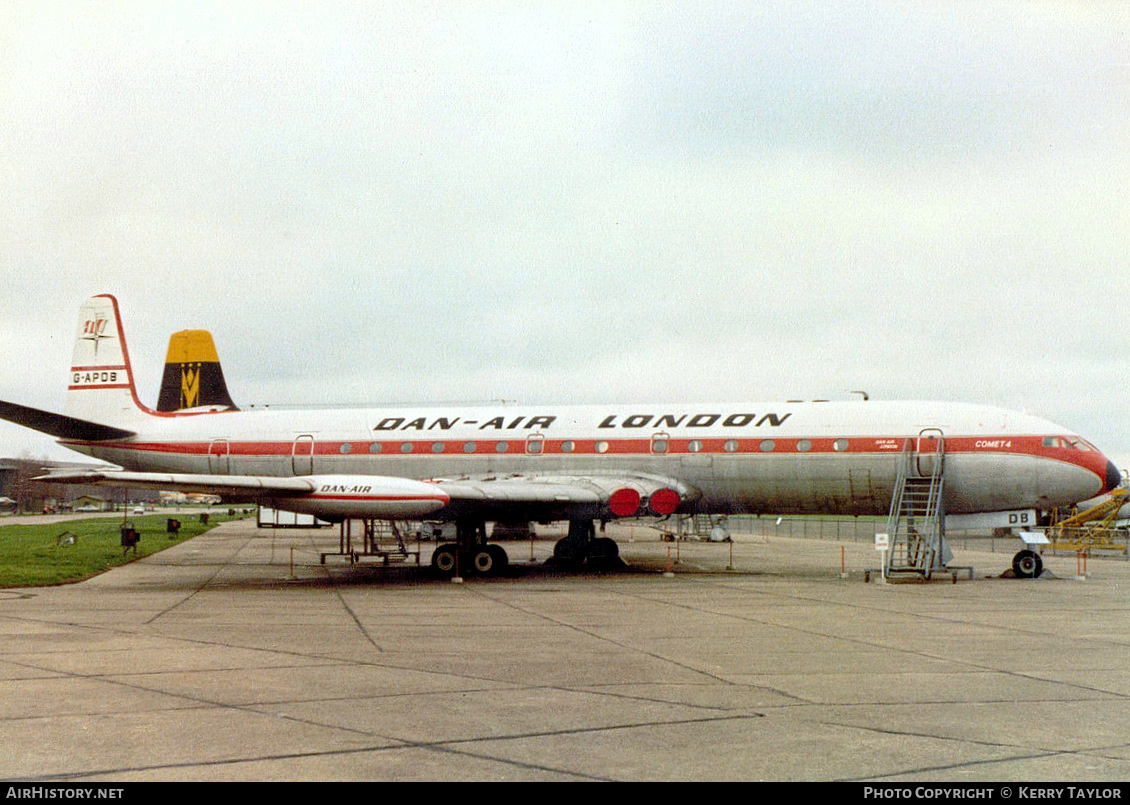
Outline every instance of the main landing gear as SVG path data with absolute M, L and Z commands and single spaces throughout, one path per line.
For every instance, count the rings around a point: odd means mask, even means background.
M 495 576 L 505 573 L 509 565 L 508 555 L 500 545 L 486 543 L 485 523 L 479 521 L 457 521 L 456 526 L 456 542 L 439 544 L 432 555 L 431 566 L 436 573 L 449 577 L 465 575 Z M 616 541 L 606 537 L 597 537 L 593 520 L 570 520 L 568 535 L 554 545 L 553 563 L 559 567 L 576 570 L 584 567 L 603 570 L 623 567 Z
M 509 564 L 509 558 L 502 546 L 487 544 L 486 540 L 485 523 L 478 521 L 459 521 L 456 525 L 456 542 L 438 545 L 433 553 L 431 562 L 433 570 L 444 576 L 453 576 L 472 573 L 483 576 L 495 576 L 504 573 Z
M 616 541 L 606 537 L 595 537 L 595 523 L 591 520 L 570 520 L 568 535 L 555 543 L 553 561 L 559 566 L 570 569 L 579 569 L 585 565 L 594 569 L 608 569 L 624 566 L 619 557 L 619 550 Z

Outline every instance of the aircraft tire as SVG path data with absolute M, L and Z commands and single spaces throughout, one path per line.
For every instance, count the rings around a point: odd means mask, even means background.
M 597 568 L 615 567 L 619 558 L 619 551 L 617 543 L 612 538 L 602 537 L 593 540 L 588 547 L 587 560 L 590 565 Z
M 563 568 L 573 569 L 577 569 L 583 564 L 585 557 L 583 547 L 578 547 L 575 542 L 566 538 L 557 541 L 554 546 L 553 559 L 556 565 Z
M 505 549 L 498 545 L 493 544 L 487 546 L 486 550 L 492 553 L 495 559 L 496 574 L 504 573 L 509 565 L 509 558 Z
M 431 563 L 434 570 L 442 575 L 449 576 L 453 576 L 456 571 L 458 562 L 457 557 L 457 551 L 455 545 L 439 545 L 433 553 Z
M 1018 552 L 1013 558 L 1012 565 L 1015 575 L 1020 578 L 1033 578 L 1037 577 L 1042 573 L 1043 565 L 1041 557 L 1033 551 L 1025 549 Z
M 475 551 L 472 557 L 472 565 L 475 572 L 480 575 L 487 576 L 495 575 L 499 570 L 497 553 L 491 549 L 495 546 L 484 546 Z

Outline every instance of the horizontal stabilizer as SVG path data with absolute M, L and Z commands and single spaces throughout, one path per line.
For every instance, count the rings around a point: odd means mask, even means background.
M 136 435 L 134 432 L 8 402 L 0 401 L 0 418 L 63 439 L 71 439 L 85 441 L 101 441 L 127 438 Z

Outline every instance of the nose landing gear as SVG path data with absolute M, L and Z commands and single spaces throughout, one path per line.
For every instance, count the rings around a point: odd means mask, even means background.
M 1019 551 L 1013 558 L 1012 563 L 1013 571 L 1018 578 L 1036 578 L 1043 572 L 1043 564 L 1042 559 L 1039 554 L 1034 551 L 1029 549 Z

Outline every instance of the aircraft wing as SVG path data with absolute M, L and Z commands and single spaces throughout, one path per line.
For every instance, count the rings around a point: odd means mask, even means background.
M 315 482 L 309 478 L 136 472 L 111 470 L 53 472 L 33 479 L 42 482 L 108 486 L 120 488 L 191 492 L 250 498 L 275 495 L 300 495 L 312 493 L 316 488 Z
M 35 478 L 43 482 L 98 485 L 122 488 L 215 494 L 230 502 L 266 501 L 279 508 L 311 513 L 327 519 L 359 518 L 406 519 L 428 516 L 451 520 L 466 516 L 487 520 L 548 520 L 672 514 L 682 502 L 697 497 L 699 492 L 671 478 L 641 474 L 590 475 L 542 474 L 441 478 L 424 481 L 384 476 L 358 475 L 320 475 L 293 477 L 217 475 L 98 470 L 57 472 Z

